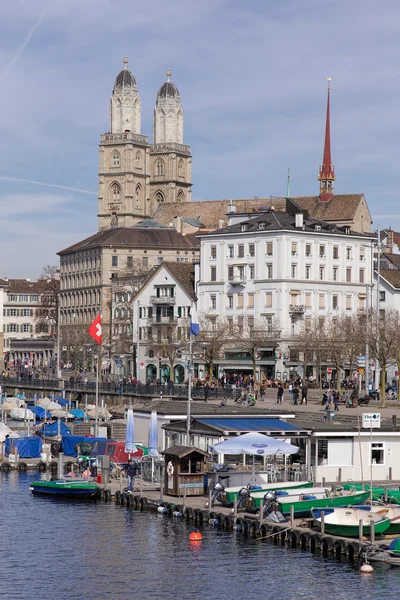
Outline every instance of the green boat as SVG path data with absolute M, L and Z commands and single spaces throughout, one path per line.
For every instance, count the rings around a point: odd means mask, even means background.
M 54 480 L 52 481 L 35 481 L 31 483 L 29 489 L 34 494 L 48 495 L 60 497 L 77 498 L 84 499 L 91 498 L 99 492 L 100 486 L 96 483 L 92 481 L 82 480 Z
M 279 509 L 284 516 L 290 516 L 292 505 L 293 507 L 295 517 L 309 517 L 311 513 L 312 509 L 318 508 L 323 509 L 328 508 L 352 506 L 358 504 L 363 504 L 369 497 L 369 492 L 365 490 L 365 492 L 345 493 L 335 496 L 328 496 L 324 498 L 319 498 L 304 494 L 301 500 L 295 500 L 289 496 L 288 497 L 278 498 Z
M 253 491 L 264 495 L 268 491 L 285 490 L 301 488 L 309 488 L 314 486 L 313 482 L 303 481 L 298 481 L 296 482 L 286 482 L 268 483 L 253 486 Z M 222 497 L 224 503 L 234 503 L 235 495 L 237 500 L 238 498 L 239 492 L 242 488 L 247 486 L 238 486 L 234 487 L 230 487 L 226 488 Z
M 372 486 L 372 497 L 374 501 L 384 500 L 387 496 L 388 502 L 394 504 L 400 504 L 400 491 L 399 487 L 392 489 L 388 487 L 376 487 Z M 343 485 L 344 489 L 349 491 L 352 490 L 357 491 L 366 490 L 370 491 L 370 485 L 366 484 L 358 483 L 348 483 Z
M 390 525 L 385 534 L 392 535 L 400 535 L 400 506 L 392 504 L 383 506 L 378 504 L 379 505 L 366 506 L 361 508 L 370 510 L 374 513 L 387 518 L 390 520 Z
M 362 532 L 364 536 L 370 536 L 372 523 L 375 531 L 375 535 L 381 535 L 389 531 L 390 523 L 390 519 L 383 515 L 367 510 L 359 509 L 355 507 L 327 509 L 326 510 L 318 509 L 312 509 L 312 515 L 317 523 L 321 525 L 321 513 L 324 512 L 325 532 L 333 535 L 345 537 L 359 537 L 360 520 L 362 523 Z

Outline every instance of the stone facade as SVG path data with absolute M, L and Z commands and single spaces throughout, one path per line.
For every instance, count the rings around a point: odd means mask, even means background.
M 175 85 L 170 82 L 170 73 L 167 74 L 168 80 L 159 90 L 154 111 L 153 136 L 153 144 L 148 143 L 148 137 L 141 134 L 141 112 L 139 92 L 135 78 L 127 68 L 126 58 L 124 68 L 116 79 L 111 97 L 110 112 L 110 132 L 102 134 L 100 145 L 98 197 L 98 230 L 119 226 L 131 227 L 145 217 L 153 215 L 160 203 L 191 202 L 191 158 L 190 147 L 183 144 L 183 114 L 179 93 Z

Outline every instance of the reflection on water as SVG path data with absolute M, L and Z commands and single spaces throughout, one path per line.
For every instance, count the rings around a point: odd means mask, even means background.
M 377 568 L 372 576 L 361 575 L 356 567 L 306 551 L 292 550 L 263 541 L 257 541 L 206 527 L 203 532 L 203 542 L 199 545 L 191 544 L 188 537 L 193 525 L 157 514 L 135 512 L 113 504 L 80 503 L 33 496 L 28 491 L 29 480 L 37 478 L 37 474 L 0 474 L 0 491 L 2 534 L 2 558 L 0 562 L 0 584 L 1 598 L 15 600 L 33 598 L 43 600 L 101 600 L 105 599 L 180 600 L 204 599 L 211 600 L 228 600 L 239 597 L 288 600 L 333 598 L 341 600 L 399 599 L 400 569 L 384 567 Z

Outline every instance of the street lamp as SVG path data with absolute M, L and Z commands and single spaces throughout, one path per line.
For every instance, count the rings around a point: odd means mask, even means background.
M 99 395 L 99 378 L 100 358 L 104 355 L 106 355 L 111 347 L 111 345 L 107 343 L 108 344 L 103 344 L 102 348 L 97 347 L 97 351 L 94 357 L 96 360 L 96 376 L 95 399 L 95 438 L 99 437 L 98 436 L 98 429 Z M 85 344 L 86 349 L 89 351 L 93 350 L 93 344 Z M 101 351 L 105 350 L 106 352 Z

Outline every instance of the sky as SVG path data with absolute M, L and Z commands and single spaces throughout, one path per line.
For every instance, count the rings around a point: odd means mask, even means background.
M 56 252 L 97 231 L 97 195 L 98 145 L 101 133 L 109 131 L 109 98 L 125 54 L 138 84 L 142 107 L 142 133 L 151 139 L 153 109 L 159 87 L 163 84 L 168 67 L 180 92 L 184 114 L 184 143 L 191 145 L 193 157 L 193 196 L 194 200 L 285 196 L 288 166 L 291 171 L 291 196 L 318 194 L 318 169 L 322 159 L 326 103 L 327 77 L 331 77 L 331 121 L 332 157 L 336 173 L 335 193 L 364 193 L 375 224 L 400 230 L 399 184 L 400 106 L 400 63 L 399 58 L 400 6 L 397 0 L 160 0 L 15 0 L 1 3 L 0 14 L 0 254 L 2 261 L 0 276 L 37 278 L 45 264 L 58 264 Z

